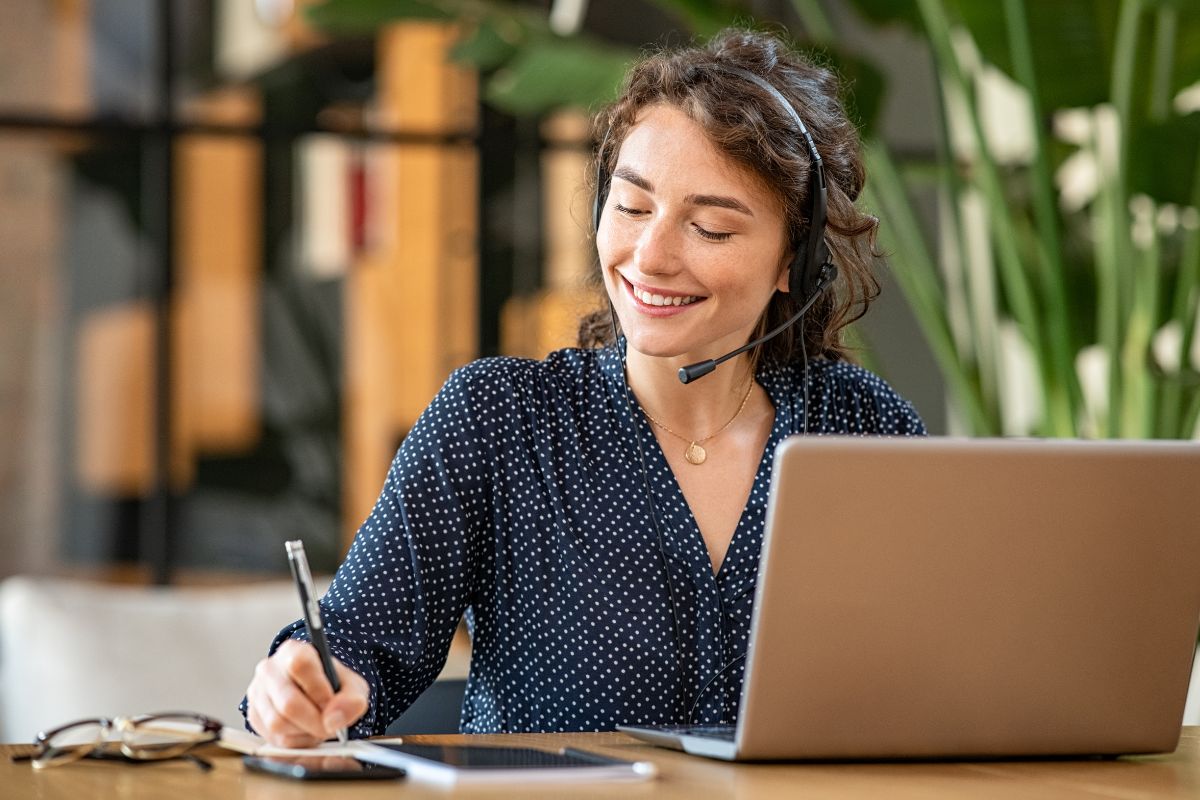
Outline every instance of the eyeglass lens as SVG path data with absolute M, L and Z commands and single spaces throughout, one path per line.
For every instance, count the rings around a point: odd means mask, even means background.
M 92 719 L 70 724 L 38 736 L 37 741 L 42 751 L 34 755 L 33 764 L 40 767 L 70 762 L 86 756 L 105 740 L 109 721 L 101 719 Z
M 84 720 L 38 735 L 37 742 L 42 750 L 32 758 L 35 766 L 42 767 L 66 763 L 80 759 L 107 745 L 119 744 L 120 750 L 126 757 L 142 760 L 162 760 L 182 755 L 195 746 L 216 740 L 219 735 L 220 724 L 202 716 L 183 713 L 166 713 L 130 718 Z
M 217 731 L 210 720 L 192 715 L 176 714 L 159 714 L 134 719 L 121 726 L 123 749 L 126 753 L 135 757 L 151 759 L 172 757 L 200 744 L 213 741 L 217 738 Z

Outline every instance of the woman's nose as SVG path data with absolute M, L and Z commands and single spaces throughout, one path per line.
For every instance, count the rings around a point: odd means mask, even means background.
M 678 270 L 680 263 L 679 243 L 672 227 L 667 220 L 657 219 L 643 227 L 635 248 L 635 264 L 642 274 L 669 274 Z

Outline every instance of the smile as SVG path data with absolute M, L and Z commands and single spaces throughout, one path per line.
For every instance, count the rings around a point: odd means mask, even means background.
M 670 295 L 663 295 L 649 292 L 634 285 L 630 284 L 634 297 L 640 302 L 647 305 L 663 307 L 664 306 L 685 306 L 697 302 L 700 298 L 696 296 Z

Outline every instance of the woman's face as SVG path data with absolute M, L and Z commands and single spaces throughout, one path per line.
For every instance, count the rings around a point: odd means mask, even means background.
M 786 227 L 780 203 L 753 174 L 721 153 L 707 138 L 702 128 L 682 112 L 665 104 L 645 108 L 622 143 L 597 235 L 597 244 L 605 285 L 630 347 L 646 355 L 678 359 L 683 363 L 716 357 L 747 342 L 774 291 L 787 289 Z

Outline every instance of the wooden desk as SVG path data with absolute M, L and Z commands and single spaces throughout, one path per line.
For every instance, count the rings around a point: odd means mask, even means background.
M 661 770 L 658 780 L 631 784 L 567 785 L 497 789 L 480 787 L 452 792 L 412 781 L 328 783 L 301 782 L 244 772 L 239 756 L 222 750 L 212 753 L 215 769 L 208 774 L 183 761 L 135 767 L 113 762 L 88 761 L 37 771 L 27 763 L 8 761 L 11 754 L 24 751 L 24 746 L 0 744 L 0 795 L 11 800 L 72 800 L 101 797 L 128 800 L 244 798 L 251 800 L 307 800 L 311 798 L 444 798 L 448 796 L 638 799 L 753 798 L 1052 798 L 1059 800 L 1094 798 L 1136 798 L 1140 800 L 1200 798 L 1200 727 L 1185 728 L 1179 748 L 1171 755 L 1123 758 L 1113 761 L 1041 761 L 977 763 L 731 765 L 641 745 L 620 733 L 601 734 L 408 737 L 411 742 L 470 742 L 557 748 L 568 744 L 614 755 L 655 761 Z

